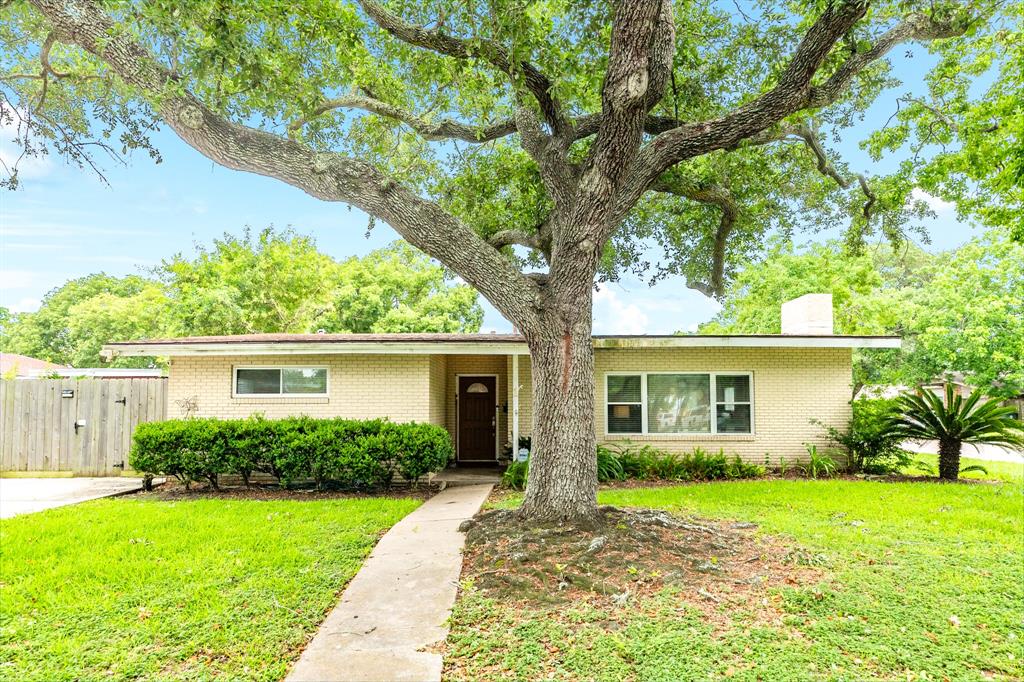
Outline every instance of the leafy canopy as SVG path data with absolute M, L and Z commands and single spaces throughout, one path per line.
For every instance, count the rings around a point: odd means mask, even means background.
M 614 8 L 611 2 L 395 1 L 386 3 L 387 16 L 463 42 L 469 54 L 462 59 L 398 39 L 373 12 L 383 11 L 376 2 L 264 1 L 223 3 L 220 0 L 109 1 L 101 5 L 114 21 L 114 32 L 132 37 L 175 75 L 161 92 L 144 92 L 115 77 L 107 64 L 68 43 L 32 2 L 8 2 L 0 9 L 0 110 L 27 153 L 57 153 L 70 161 L 99 168 L 94 141 L 116 156 L 141 148 L 160 161 L 150 139 L 163 102 L 186 90 L 226 119 L 289 136 L 321 152 L 338 152 L 372 163 L 489 238 L 509 227 L 542 237 L 554 203 L 535 159 L 517 144 L 514 121 L 533 72 L 517 65 L 506 75 L 489 63 L 499 47 L 546 77 L 549 98 L 574 116 L 601 110 Z M 847 224 L 849 244 L 862 245 L 873 233 L 899 242 L 909 220 L 929 211 L 910 195 L 916 186 L 957 204 L 960 213 L 1000 227 L 1022 228 L 1021 3 L 875 1 L 821 67 L 820 84 L 851 55 L 867 52 L 912 11 L 957 26 L 956 35 L 926 43 L 937 64 L 924 77 L 927 92 L 899 94 L 899 112 L 875 132 L 866 147 L 877 160 L 896 153 L 913 157 L 889 177 L 868 172 L 861 177 L 829 148 L 863 124 L 864 112 L 884 94 L 886 102 L 911 86 L 900 82 L 886 58 L 869 61 L 835 98 L 792 116 L 757 138 L 677 164 L 630 210 L 604 250 L 599 278 L 615 279 L 627 271 L 653 277 L 681 275 L 695 288 L 719 296 L 737 263 L 761 257 L 766 235 Z M 759 0 L 734 5 L 711 0 L 676 2 L 671 84 L 650 113 L 659 120 L 675 123 L 715 119 L 777 84 L 795 46 L 830 3 Z M 509 256 L 531 267 L 543 265 L 543 249 L 505 249 Z M 569 158 L 579 163 L 591 149 L 593 137 L 583 135 L 570 146 Z M 645 251 L 654 244 L 665 256 L 654 262 Z M 8 184 L 17 185 L 16 167 L 8 168 Z
M 727 292 L 722 309 L 715 319 L 700 328 L 700 333 L 779 333 L 781 329 L 780 304 L 807 293 L 823 292 L 833 294 L 836 334 L 897 334 L 904 338 L 903 350 L 858 350 L 855 355 L 855 383 L 912 384 L 932 380 L 946 372 L 963 372 L 971 383 L 994 395 L 1024 394 L 1024 246 L 995 229 L 955 250 L 934 255 L 910 246 L 899 251 L 880 244 L 860 253 L 851 253 L 840 244 L 817 244 L 798 250 L 789 242 L 774 243 L 765 261 L 745 263 Z
M 289 230 L 277 231 L 269 228 L 258 232 L 246 231 L 240 236 L 225 235 L 208 248 L 200 247 L 192 258 L 179 254 L 155 269 L 150 278 L 133 275 L 119 278 L 100 273 L 73 280 L 47 294 L 38 312 L 21 314 L 4 324 L 4 349 L 77 367 L 98 365 L 101 346 L 111 341 L 175 336 L 314 331 L 365 333 L 374 332 L 476 332 L 484 316 L 474 289 L 454 282 L 446 271 L 402 241 L 364 256 L 337 261 L 318 250 L 312 239 Z M 146 366 L 153 359 L 124 357 L 115 360 L 121 366 Z

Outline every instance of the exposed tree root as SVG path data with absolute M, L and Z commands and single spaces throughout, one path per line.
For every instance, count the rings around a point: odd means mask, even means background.
M 465 523 L 467 543 L 463 575 L 474 587 L 495 598 L 553 604 L 595 598 L 623 605 L 637 597 L 670 586 L 680 586 L 711 609 L 745 591 L 761 595 L 769 585 L 796 584 L 814 579 L 817 573 L 801 555 L 777 540 L 756 535 L 754 524 L 679 517 L 656 509 L 622 509 L 601 506 L 599 527 L 582 529 L 576 526 L 527 524 L 511 510 L 489 511 Z

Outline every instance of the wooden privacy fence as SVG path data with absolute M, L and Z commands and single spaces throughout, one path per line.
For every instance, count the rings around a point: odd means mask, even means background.
M 128 456 L 135 427 L 142 422 L 165 420 L 167 412 L 167 380 L 150 378 L 104 379 L 88 378 L 84 379 L 24 379 L 0 381 L 0 472 L 69 472 L 74 475 L 108 476 L 121 474 L 128 465 Z

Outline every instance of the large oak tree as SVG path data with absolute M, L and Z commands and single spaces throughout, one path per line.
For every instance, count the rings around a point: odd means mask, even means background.
M 897 238 L 907 217 L 926 210 L 908 198 L 913 168 L 893 179 L 854 174 L 828 152 L 826 137 L 851 126 L 882 91 L 895 84 L 886 56 L 906 43 L 930 43 L 949 54 L 983 40 L 989 54 L 999 54 L 1012 13 L 997 2 L 822 0 L 802 3 L 642 0 L 603 2 L 305 0 L 8 0 L 3 6 L 5 116 L 29 154 L 49 148 L 98 169 L 94 150 L 152 149 L 148 132 L 164 124 L 200 153 L 229 168 L 275 177 L 325 201 L 348 203 L 389 224 L 404 239 L 450 268 L 483 294 L 525 337 L 532 357 L 535 423 L 529 485 L 521 513 L 531 519 L 586 520 L 596 514 L 592 297 L 595 281 L 617 277 L 624 269 L 682 275 L 693 289 L 720 296 L 734 258 L 756 254 L 767 231 L 791 232 L 810 215 L 820 224 L 849 219 L 851 244 L 878 228 Z M 944 136 L 998 134 L 1000 124 L 965 123 L 970 91 L 963 89 L 952 112 L 932 101 L 914 106 L 917 118 L 946 117 Z M 646 262 L 644 245 L 658 243 L 667 256 L 661 263 Z

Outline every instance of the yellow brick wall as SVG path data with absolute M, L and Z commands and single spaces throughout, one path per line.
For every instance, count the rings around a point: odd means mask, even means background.
M 326 355 L 240 356 L 172 356 L 168 382 L 168 418 L 184 416 L 178 402 L 193 397 L 198 407 L 196 416 L 207 417 L 239 418 L 258 413 L 270 418 L 304 415 L 320 417 L 372 418 L 387 417 L 396 422 L 432 420 L 440 415 L 439 407 L 432 404 L 430 392 L 431 362 L 429 355 Z M 328 397 L 232 397 L 233 369 L 237 366 L 324 366 L 328 368 Z
M 448 392 L 448 356 L 443 355 L 430 356 L 429 373 L 429 421 L 434 424 L 447 427 L 448 418 L 447 414 L 446 403 Z
M 512 439 L 507 410 L 511 410 L 511 357 L 498 355 L 311 355 L 307 356 L 260 356 L 172 357 L 168 383 L 168 417 L 182 417 L 178 402 L 194 396 L 198 407 L 197 416 L 244 417 L 258 412 L 271 419 L 302 414 L 319 417 L 390 418 L 395 421 L 427 421 L 444 426 L 455 436 L 457 374 L 498 374 L 496 405 L 501 447 Z M 753 373 L 754 403 L 754 435 L 688 436 L 651 435 L 629 437 L 633 442 L 648 442 L 667 450 L 688 451 L 697 446 L 734 453 L 759 464 L 769 452 L 772 459 L 805 457 L 804 443 L 825 444 L 820 428 L 809 423 L 812 418 L 841 427 L 850 419 L 851 355 L 850 349 L 714 348 L 693 349 L 597 350 L 595 360 L 595 428 L 599 441 L 613 442 L 622 438 L 605 434 L 605 373 L 612 371 L 740 371 Z M 329 396 L 321 398 L 232 398 L 232 378 L 234 366 L 311 366 L 329 367 Z M 520 433 L 528 436 L 532 431 L 532 388 L 529 356 L 520 356 Z
M 806 456 L 805 442 L 826 446 L 821 427 L 809 423 L 812 418 L 836 426 L 846 425 L 851 415 L 852 360 L 851 349 L 741 348 L 689 348 L 685 349 L 596 350 L 595 358 L 595 431 L 600 442 L 620 442 L 623 437 L 605 434 L 605 373 L 610 372 L 735 371 L 753 373 L 754 435 L 679 436 L 673 435 L 630 436 L 629 441 L 650 444 L 665 450 L 687 452 L 698 446 L 714 451 L 723 448 L 730 455 L 735 453 L 752 462 L 762 463 L 767 452 L 774 463 L 782 456 L 790 461 Z M 520 357 L 520 432 L 528 436 L 532 430 L 530 358 Z

